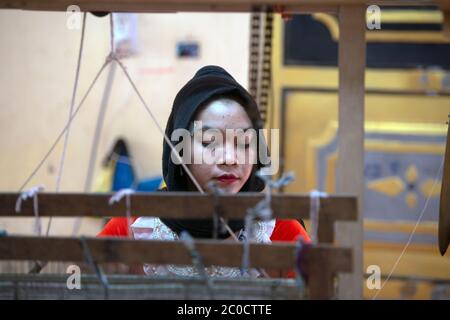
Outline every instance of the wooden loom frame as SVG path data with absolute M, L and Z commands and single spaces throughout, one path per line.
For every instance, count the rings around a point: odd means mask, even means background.
M 337 164 L 337 177 L 336 181 L 338 193 L 355 194 L 358 199 L 358 207 L 355 224 L 338 226 L 337 242 L 343 245 L 351 246 L 354 251 L 353 268 L 353 274 L 341 277 L 341 284 L 340 288 L 345 290 L 339 292 L 339 298 L 362 298 L 362 243 L 363 239 L 362 216 L 363 169 L 364 149 L 364 85 L 365 55 L 365 7 L 370 4 L 383 5 L 426 5 L 439 4 L 444 12 L 444 32 L 450 35 L 450 3 L 446 0 L 422 0 L 400 1 L 380 0 L 374 1 L 370 0 L 191 0 L 187 1 L 179 0 L 113 0 L 107 1 L 93 0 L 0 0 L 0 9 L 14 9 L 60 11 L 65 11 L 69 5 L 79 5 L 82 11 L 133 12 L 175 12 L 179 11 L 226 12 L 245 12 L 266 10 L 272 8 L 285 13 L 334 12 L 339 15 L 340 38 L 339 43 L 339 126 L 338 142 L 339 156 Z M 324 240 L 324 230 L 332 231 L 333 222 L 322 224 L 320 234 Z M 10 195 L 5 195 L 2 201 L 12 202 L 6 199 Z M 445 165 L 448 173 L 448 158 Z M 44 200 L 46 195 L 40 195 Z M 3 208 L 1 212 L 5 215 Z M 0 205 L 1 209 L 4 202 Z
M 155 216 L 167 218 L 210 218 L 217 206 L 222 217 L 226 219 L 235 219 L 244 218 L 247 209 L 256 205 L 265 196 L 260 193 L 245 193 L 238 196 L 230 195 L 223 195 L 215 196 L 190 192 L 172 192 L 168 193 L 152 192 L 138 192 L 130 195 L 131 207 L 134 216 Z M 110 206 L 107 202 L 115 193 L 94 193 L 90 194 L 76 193 L 40 193 L 39 198 L 39 213 L 41 217 L 49 216 L 70 217 L 105 217 L 124 216 L 126 208 L 125 200 Z M 321 243 L 331 243 L 335 240 L 334 233 L 335 221 L 355 221 L 357 217 L 357 202 L 354 197 L 346 196 L 334 196 L 321 199 L 320 220 L 318 231 L 318 238 Z M 273 194 L 271 203 L 274 216 L 286 219 L 309 219 L 310 197 L 306 195 L 286 194 Z M 15 212 L 15 204 L 21 193 L 0 193 L 0 217 L 34 217 L 32 201 L 23 201 L 21 213 Z M 195 207 L 195 211 L 190 210 Z
M 210 218 L 213 211 L 219 210 L 220 215 L 226 219 L 245 218 L 246 210 L 263 199 L 263 195 L 256 193 L 214 196 L 189 192 L 173 192 L 167 193 L 154 192 L 130 194 L 131 209 L 136 216 L 150 216 L 186 218 Z M 191 264 L 191 258 L 183 243 L 179 242 L 87 238 L 86 240 L 95 261 L 99 263 L 121 262 L 130 264 L 143 262 L 159 264 L 168 263 L 186 265 Z M 7 236 L 0 239 L 0 260 L 84 261 L 84 256 L 80 239 L 65 237 L 47 237 Z M 351 272 L 353 256 L 351 248 L 339 248 L 329 244 L 324 244 L 306 250 L 303 258 L 305 271 L 308 275 L 308 297 L 315 299 L 329 299 L 335 297 L 334 278 L 340 272 Z M 40 216 L 74 217 L 79 216 L 123 216 L 126 209 L 124 201 L 109 206 L 108 201 L 114 193 L 91 194 L 42 193 L 38 195 Z M 339 220 L 351 221 L 356 219 L 357 201 L 355 197 L 335 196 L 322 199 L 319 221 L 319 238 L 324 242 L 333 243 L 334 223 Z M 250 256 L 251 266 L 259 268 L 286 269 L 293 268 L 296 263 L 296 246 L 291 244 L 261 244 L 251 243 L 250 248 Z M 242 261 L 243 243 L 226 243 L 216 240 L 198 240 L 195 244 L 206 265 L 240 266 Z M 282 218 L 307 218 L 309 214 L 310 196 L 284 195 L 273 195 L 271 206 L 275 217 Z M 23 202 L 20 214 L 15 212 L 15 203 L 20 193 L 0 194 L 0 217 L 29 217 L 34 215 L 32 201 Z M 196 211 L 190 211 L 193 205 Z

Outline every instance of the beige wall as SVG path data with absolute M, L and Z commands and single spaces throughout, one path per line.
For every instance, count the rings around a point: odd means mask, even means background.
M 0 14 L 0 37 L 1 41 L 0 62 L 2 67 L 0 75 L 0 191 L 17 191 L 49 148 L 67 121 L 79 45 L 80 32 L 66 28 L 66 15 L 62 13 L 33 12 L 2 10 Z M 198 68 L 207 64 L 223 65 L 242 85 L 247 86 L 249 27 L 249 14 L 182 14 L 141 14 L 138 18 L 139 54 L 124 61 L 141 92 L 164 128 L 174 97 L 183 84 L 190 79 Z M 99 147 L 96 167 L 98 172 L 100 162 L 117 137 L 125 137 L 129 143 L 131 154 L 135 159 L 138 178 L 160 174 L 161 163 L 162 137 L 135 95 L 121 71 L 117 68 Z M 61 191 L 83 191 L 94 129 L 107 74 L 105 71 L 72 125 Z M 99 18 L 89 14 L 87 19 L 85 43 L 77 102 L 84 93 L 105 59 L 109 49 L 109 17 Z M 28 187 L 43 183 L 48 191 L 55 191 L 56 175 L 63 144 L 62 140 Z M 181 40 L 197 40 L 200 44 L 200 59 L 180 60 L 175 57 L 176 42 Z M 12 233 L 31 233 L 32 219 L 0 219 L 0 228 Z M 56 219 L 52 234 L 67 234 L 72 228 L 72 219 Z M 100 227 L 100 222 L 83 223 L 82 233 L 95 234 Z M 163 68 L 164 73 L 152 73 Z

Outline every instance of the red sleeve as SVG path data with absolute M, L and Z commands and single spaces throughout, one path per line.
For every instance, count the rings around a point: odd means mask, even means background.
M 97 236 L 98 237 L 128 237 L 128 227 L 127 218 L 123 217 L 116 217 L 118 218 L 113 218 L 109 220 L 109 222 L 105 225 L 103 229 Z M 133 218 L 131 219 L 132 223 L 138 218 Z
M 293 219 L 291 220 L 281 219 L 277 219 L 274 229 L 271 236 L 271 241 L 296 242 L 300 236 L 302 237 L 304 242 L 309 243 L 312 241 L 306 231 L 298 220 Z M 281 271 L 280 277 L 295 278 L 296 275 L 294 270 L 290 270 L 286 271 Z
M 306 243 L 310 243 L 311 241 L 309 236 L 306 231 L 298 220 L 292 219 L 287 220 L 283 219 L 277 219 L 276 222 L 275 227 L 272 233 L 271 237 L 271 241 L 275 241 L 296 242 L 301 236 Z

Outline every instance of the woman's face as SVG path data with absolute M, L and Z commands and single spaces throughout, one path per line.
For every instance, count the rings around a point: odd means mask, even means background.
M 237 193 L 243 186 L 250 176 L 257 155 L 256 134 L 251 121 L 245 110 L 238 102 L 228 99 L 218 99 L 207 104 L 197 115 L 191 132 L 193 133 L 191 156 L 192 160 L 188 167 L 200 185 L 205 190 L 209 190 L 211 181 L 219 188 L 227 193 Z

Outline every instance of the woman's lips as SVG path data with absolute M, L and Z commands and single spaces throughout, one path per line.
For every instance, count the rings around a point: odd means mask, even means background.
M 227 174 L 225 174 L 220 176 L 214 179 L 216 179 L 216 180 L 223 184 L 230 184 L 235 182 L 239 180 L 239 178 L 233 175 Z

